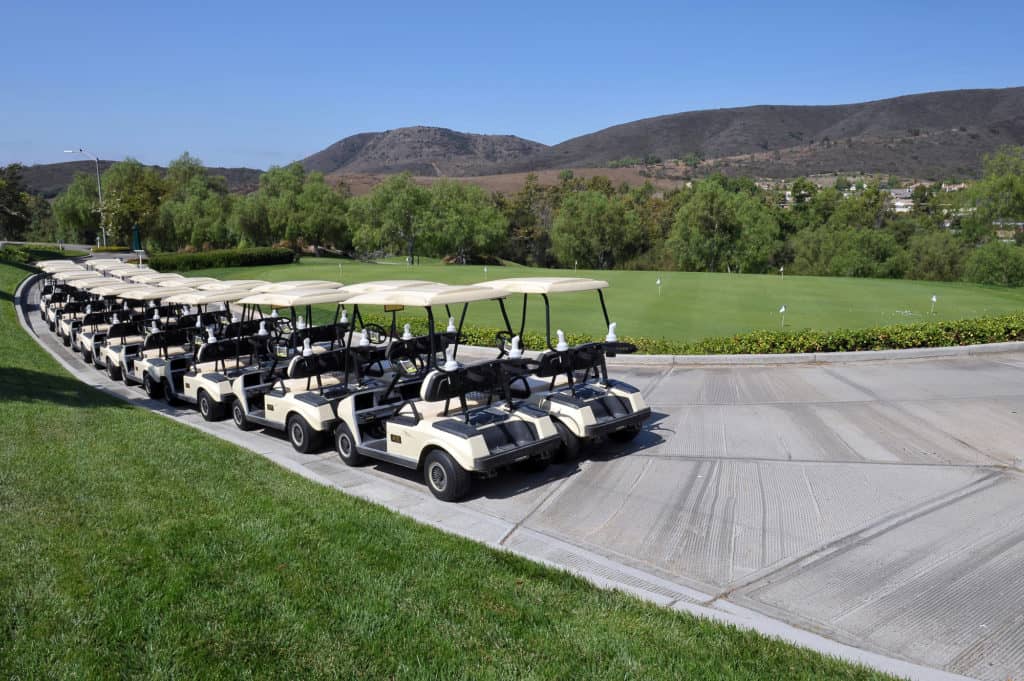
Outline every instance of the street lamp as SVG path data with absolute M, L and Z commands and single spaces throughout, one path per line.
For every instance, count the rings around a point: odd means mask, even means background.
M 78 150 L 70 149 L 64 150 L 64 153 L 74 154 L 77 153 L 85 155 L 93 160 L 95 164 L 99 209 L 101 220 L 102 244 L 105 248 L 107 245 L 107 240 L 105 227 L 103 223 L 102 206 L 102 192 L 99 169 L 98 162 L 98 158 L 94 155 L 80 147 Z

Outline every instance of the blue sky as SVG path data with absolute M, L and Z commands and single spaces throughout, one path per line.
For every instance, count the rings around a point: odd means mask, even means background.
M 734 3 L 470 2 L 463 3 L 207 2 L 146 3 L 14 2 L 3 6 L 0 35 L 0 164 L 68 161 L 62 149 L 81 146 L 102 157 L 165 164 L 186 149 L 209 165 L 267 167 L 302 158 L 349 134 L 421 124 L 479 133 L 513 134 L 550 144 L 619 123 L 679 111 L 761 104 L 821 104 L 855 102 L 932 90 L 1024 86 L 1023 2 L 957 2 Z

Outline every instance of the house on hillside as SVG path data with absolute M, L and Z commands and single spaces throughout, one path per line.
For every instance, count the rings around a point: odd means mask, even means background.
M 913 189 L 909 188 L 889 189 L 889 203 L 894 213 L 908 213 L 912 211 L 914 206 L 912 197 Z

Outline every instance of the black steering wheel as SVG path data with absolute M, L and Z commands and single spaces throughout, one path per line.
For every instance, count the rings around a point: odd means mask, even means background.
M 514 335 L 508 331 L 498 331 L 495 335 L 495 345 L 499 352 L 498 359 L 504 358 L 508 355 Z
M 361 332 L 365 338 L 366 336 L 371 344 L 379 344 L 384 342 L 390 338 L 389 334 L 380 324 L 369 323 L 363 325 Z

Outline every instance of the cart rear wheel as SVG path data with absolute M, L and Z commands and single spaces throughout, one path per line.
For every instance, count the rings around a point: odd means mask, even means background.
M 304 418 L 298 414 L 292 414 L 287 418 L 286 427 L 288 436 L 294 449 L 302 453 L 309 453 L 315 451 L 318 447 L 321 437 L 319 432 L 314 430 Z
M 443 449 L 436 448 L 427 453 L 423 469 L 425 482 L 434 496 L 443 501 L 458 501 L 467 495 L 470 489 L 472 480 L 470 474 L 466 471 Z
M 223 405 L 213 400 L 205 390 L 199 390 L 197 398 L 197 402 L 200 413 L 206 421 L 220 421 L 224 416 L 224 410 Z
M 552 419 L 562 443 L 555 457 L 564 460 L 574 460 L 579 458 L 581 450 L 581 441 L 567 426 L 560 421 Z

